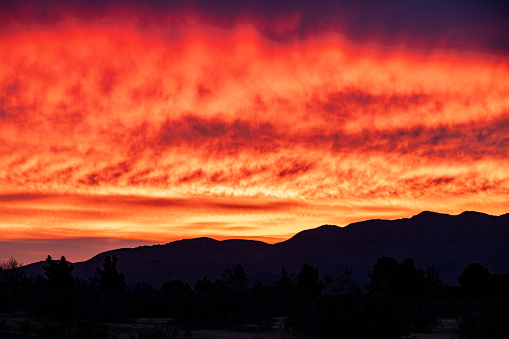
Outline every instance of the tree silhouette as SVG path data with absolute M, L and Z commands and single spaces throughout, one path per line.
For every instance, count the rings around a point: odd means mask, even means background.
M 509 274 L 491 274 L 491 286 L 492 292 L 501 295 L 509 296 Z
M 3 276 L 12 281 L 14 280 L 18 280 L 22 277 L 24 272 L 21 268 L 24 265 L 12 256 L 8 259 L 1 262 L 0 263 L 0 271 L 3 271 Z
M 156 299 L 161 299 L 157 292 L 155 288 L 149 283 L 145 281 L 141 282 L 137 282 L 134 287 L 130 296 L 130 300 L 136 304 L 136 308 L 132 309 L 132 314 L 140 316 L 144 315 L 147 316 L 153 316 L 157 314 L 159 310 L 157 306 Z
M 96 267 L 96 279 L 103 288 L 107 291 L 117 293 L 122 293 L 126 291 L 127 285 L 125 281 L 125 275 L 118 272 L 116 266 L 118 262 L 118 258 L 114 255 L 113 257 L 107 256 L 105 257 L 103 265 L 103 269 Z
M 386 257 L 384 256 L 377 259 L 372 271 L 369 275 L 370 278 L 369 287 L 371 290 L 375 290 L 380 289 L 391 294 L 393 293 L 398 281 L 400 273 L 400 265 L 396 259 L 391 257 Z
M 223 295 L 229 292 L 229 289 L 222 279 L 217 279 L 213 282 L 206 277 L 208 276 L 203 276 L 205 277 L 197 281 L 193 287 L 196 292 L 203 295 L 206 294 L 219 295 Z
M 164 303 L 167 308 L 172 314 L 176 314 L 185 312 L 189 308 L 190 300 L 192 293 L 190 285 L 180 280 L 172 280 L 162 284 L 161 288 L 162 298 Z
M 462 296 L 470 298 L 460 313 L 459 332 L 463 337 L 470 338 L 508 338 L 509 328 L 509 300 L 507 290 L 509 287 L 509 275 L 505 274 L 500 275 L 490 274 L 487 268 L 478 263 L 470 263 L 462 272 L 458 277 L 458 281 L 464 294 Z
M 462 273 L 458 277 L 458 281 L 460 285 L 466 294 L 472 297 L 478 297 L 489 294 L 490 274 L 487 268 L 478 263 L 470 263 L 467 267 L 463 269 Z
M 280 276 L 279 274 L 278 279 L 275 284 L 275 288 L 280 292 L 287 292 L 291 291 L 294 287 L 293 278 L 288 272 L 285 268 L 286 267 L 282 266 Z
M 439 271 L 434 265 L 430 265 L 426 270 L 426 276 L 425 280 L 426 286 L 427 288 L 431 288 L 439 286 L 443 284 L 443 281 L 441 280 Z
M 307 263 L 304 263 L 296 277 L 296 284 L 297 290 L 303 294 L 310 295 L 318 295 L 323 291 L 324 285 L 323 281 L 319 278 L 318 269 L 313 267 Z
M 12 256 L 8 259 L 0 262 L 0 277 L 4 277 L 3 278 L 6 284 L 7 294 L 8 301 L 6 300 L 4 307 L 17 307 L 21 302 L 20 298 L 23 293 L 23 286 L 25 278 L 25 273 L 23 269 L 22 270 L 23 263 L 21 263 Z
M 420 293 L 424 287 L 425 273 L 423 269 L 418 269 L 415 264 L 414 260 L 410 258 L 405 258 L 401 264 L 400 269 L 399 278 L 397 282 L 397 288 L 400 293 L 407 295 L 414 295 Z
M 404 259 L 402 263 L 399 263 L 395 258 L 383 256 L 377 259 L 372 271 L 369 275 L 370 279 L 369 288 L 372 290 L 381 290 L 393 296 L 407 296 L 420 294 L 424 291 L 426 275 L 423 269 L 417 268 L 413 259 L 409 258 Z M 438 274 L 438 270 L 431 270 L 430 272 L 434 274 Z
M 189 284 L 184 282 L 180 280 L 172 280 L 162 284 L 161 288 L 161 292 L 165 295 L 172 297 L 175 297 L 183 295 L 189 295 L 191 292 L 191 288 Z
M 75 290 L 75 285 L 72 273 L 74 269 L 73 265 L 68 262 L 64 255 L 58 262 L 52 259 L 50 255 L 48 255 L 46 261 L 42 266 L 48 281 L 49 297 L 48 304 L 51 313 L 58 318 L 71 318 L 75 311 L 73 305 Z
M 99 297 L 100 312 L 102 312 L 102 317 L 109 320 L 118 321 L 127 318 L 128 309 L 126 306 L 126 302 L 125 293 L 127 289 L 127 285 L 125 281 L 125 275 L 118 272 L 116 266 L 118 262 L 118 258 L 114 255 L 114 257 L 106 256 L 102 265 L 103 268 L 96 267 L 95 280 L 99 286 L 100 290 Z
M 59 262 L 52 259 L 50 255 L 48 255 L 46 260 L 46 264 L 43 264 L 42 267 L 47 277 L 50 293 L 66 296 L 71 293 L 74 289 L 74 280 L 72 274 L 74 269 L 73 265 L 68 262 L 64 256 L 62 256 Z
M 348 268 L 344 270 L 341 280 L 332 288 L 334 293 L 341 296 L 360 296 L 362 291 L 359 285 L 352 278 L 352 268 Z
M 204 275 L 204 278 L 197 281 L 194 286 L 196 293 L 195 305 L 196 315 L 203 321 L 207 323 L 216 323 L 222 321 L 219 319 L 224 319 L 228 312 L 229 304 L 228 297 L 230 293 L 229 289 L 221 279 L 218 279 L 213 282 Z
M 242 265 L 238 264 L 231 269 L 227 267 L 222 274 L 223 279 L 226 285 L 233 291 L 241 291 L 246 289 L 248 280 L 247 275 Z

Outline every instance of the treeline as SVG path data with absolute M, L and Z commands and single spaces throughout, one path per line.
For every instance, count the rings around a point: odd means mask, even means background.
M 458 276 L 459 287 L 443 286 L 438 269 L 432 265 L 425 269 L 418 268 L 410 257 L 400 262 L 392 257 L 379 257 L 373 267 L 368 286 L 361 286 L 351 278 L 351 270 L 347 269 L 337 282 L 328 276 L 320 276 L 318 269 L 305 262 L 298 272 L 288 272 L 283 266 L 277 280 L 269 286 L 259 281 L 250 281 L 244 267 L 240 264 L 223 270 L 221 279 L 211 280 L 205 276 L 192 285 L 179 280 L 167 281 L 159 289 L 146 282 L 139 282 L 129 288 L 122 273 L 117 270 L 118 257 L 106 257 L 101 267 L 97 267 L 94 278 L 88 281 L 73 276 L 73 266 L 63 257 L 58 261 L 48 256 L 43 266 L 44 276 L 27 278 L 14 259 L 0 266 L 0 312 L 22 311 L 28 316 L 44 321 L 69 323 L 78 320 L 92 323 L 111 322 L 128 322 L 135 318 L 166 317 L 172 319 L 172 325 L 184 331 L 200 328 L 233 328 L 245 324 L 251 324 L 262 330 L 271 330 L 276 319 L 285 319 L 284 334 L 300 337 L 333 338 L 397 338 L 413 332 L 431 332 L 439 318 L 458 318 L 458 335 L 467 338 L 509 338 L 509 274 L 493 275 L 481 264 L 471 263 Z M 66 336 L 59 332 L 45 334 Z

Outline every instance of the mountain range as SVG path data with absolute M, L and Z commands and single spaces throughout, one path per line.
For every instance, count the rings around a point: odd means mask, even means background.
M 117 249 L 101 253 L 86 261 L 74 263 L 74 275 L 88 280 L 93 277 L 96 267 L 100 267 L 106 256 L 116 255 L 119 259 L 117 269 L 124 273 L 129 284 L 146 281 L 158 287 L 164 282 L 175 279 L 186 281 L 193 285 L 197 280 L 206 276 L 210 279 L 220 278 L 223 270 L 238 264 L 243 265 L 252 284 L 257 280 L 267 283 L 274 283 L 283 265 L 288 271 L 296 273 L 305 261 L 319 270 L 322 276 L 328 274 L 337 280 L 346 268 L 352 268 L 352 277 L 362 285 L 369 281 L 368 275 L 379 256 L 390 256 L 400 260 L 410 257 L 415 260 L 417 266 L 424 269 L 432 264 L 439 269 L 442 280 L 450 285 L 457 285 L 457 277 L 470 262 L 477 262 L 487 267 L 491 273 L 509 273 L 509 214 L 496 216 L 475 212 L 464 212 L 458 215 L 451 215 L 432 212 L 422 212 L 414 217 L 395 220 L 371 220 L 354 223 L 344 227 L 326 225 L 300 232 L 288 240 L 273 245 L 258 241 L 246 240 L 229 240 L 219 241 L 208 238 L 187 239 L 159 245 Z M 42 261 L 25 266 L 27 274 L 42 274 Z

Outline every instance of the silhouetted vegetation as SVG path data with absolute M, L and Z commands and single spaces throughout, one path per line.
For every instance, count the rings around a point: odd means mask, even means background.
M 73 276 L 73 267 L 63 255 L 59 261 L 48 256 L 43 266 L 44 276 L 26 277 L 21 266 L 13 257 L 0 265 L 0 296 L 2 312 L 21 312 L 25 318 L 13 329 L 5 322 L 0 322 L 0 330 L 10 330 L 59 337 L 108 337 L 104 322 L 131 322 L 139 318 L 167 318 L 165 325 L 148 330 L 139 330 L 129 334 L 131 338 L 168 338 L 200 328 L 241 328 L 248 325 L 259 330 L 271 331 L 278 320 L 283 335 L 316 338 L 398 338 L 414 332 L 432 332 L 439 318 L 458 318 L 457 335 L 463 338 L 507 338 L 509 334 L 509 274 L 492 274 L 482 265 L 474 263 L 467 266 L 458 276 L 459 287 L 443 285 L 437 268 L 432 265 L 425 269 L 417 267 L 413 259 L 408 258 L 400 262 L 392 257 L 381 257 L 377 259 L 369 276 L 369 283 L 364 288 L 352 279 L 352 270 L 347 268 L 337 282 L 327 276 L 321 276 L 319 270 L 308 263 L 304 263 L 298 272 L 288 272 L 283 266 L 276 282 L 267 285 L 259 281 L 251 281 L 248 273 L 241 264 L 225 268 L 220 279 L 212 280 L 205 276 L 192 285 L 179 280 L 166 281 L 160 288 L 143 281 L 127 285 L 125 275 L 117 270 L 118 257 L 105 257 L 102 267 L 97 267 L 94 277 L 87 281 Z
M 466 338 L 509 338 L 509 274 L 490 274 L 487 268 L 477 263 L 470 263 L 457 278 L 461 287 L 462 297 L 462 308 L 460 313 L 461 319 L 459 329 L 461 334 Z
M 0 283 L 3 287 L 0 291 L 0 312 L 10 309 L 15 309 L 21 306 L 26 301 L 21 299 L 26 295 L 23 292 L 24 285 L 26 284 L 25 274 L 22 268 L 23 264 L 19 262 L 11 256 L 10 258 L 4 261 L 0 262 Z
M 75 316 L 74 312 L 78 303 L 76 285 L 72 273 L 74 269 L 73 265 L 66 261 L 66 259 L 63 255 L 59 261 L 55 261 L 48 255 L 46 262 L 42 267 L 46 276 L 42 288 L 44 292 L 45 301 L 48 306 L 49 315 L 50 314 L 59 319 L 67 319 Z
M 116 266 L 118 262 L 118 258 L 115 256 L 112 257 L 106 256 L 102 265 L 102 269 L 98 267 L 96 269 L 95 279 L 96 287 L 95 292 L 99 302 L 99 306 L 97 310 L 101 316 L 101 318 L 111 321 L 118 321 L 126 319 L 128 316 L 126 298 L 127 285 L 125 281 L 125 275 L 118 272 Z M 139 295 L 144 286 L 136 285 L 139 287 L 134 292 Z

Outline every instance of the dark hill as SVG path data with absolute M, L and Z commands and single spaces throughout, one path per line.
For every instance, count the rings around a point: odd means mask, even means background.
M 367 282 L 369 272 L 379 256 L 392 256 L 400 260 L 409 257 L 413 258 L 418 266 L 424 268 L 433 263 L 439 270 L 445 283 L 457 284 L 457 276 L 470 262 L 477 262 L 487 266 L 492 273 L 509 272 L 509 213 L 498 217 L 476 212 L 464 212 L 456 216 L 431 212 L 423 212 L 409 219 L 387 220 L 371 220 L 350 224 L 344 228 L 328 225 L 300 232 L 290 239 L 274 245 L 248 240 L 232 240 L 220 241 L 204 238 L 176 241 L 164 245 L 146 246 L 130 249 L 119 249 L 102 253 L 87 261 L 75 264 L 75 275 L 87 279 L 93 276 L 96 266 L 100 266 L 106 255 L 115 255 L 119 258 L 118 269 L 126 275 L 128 282 L 147 281 L 157 286 L 172 279 L 180 279 L 192 283 L 206 275 L 211 279 L 219 278 L 224 269 L 239 263 L 244 266 L 252 281 L 259 280 L 272 283 L 283 265 L 290 271 L 297 272 L 304 261 L 319 268 L 321 273 L 339 277 L 345 268 L 353 268 L 354 279 L 362 283 Z M 41 262 L 27 266 L 26 271 L 41 273 Z

